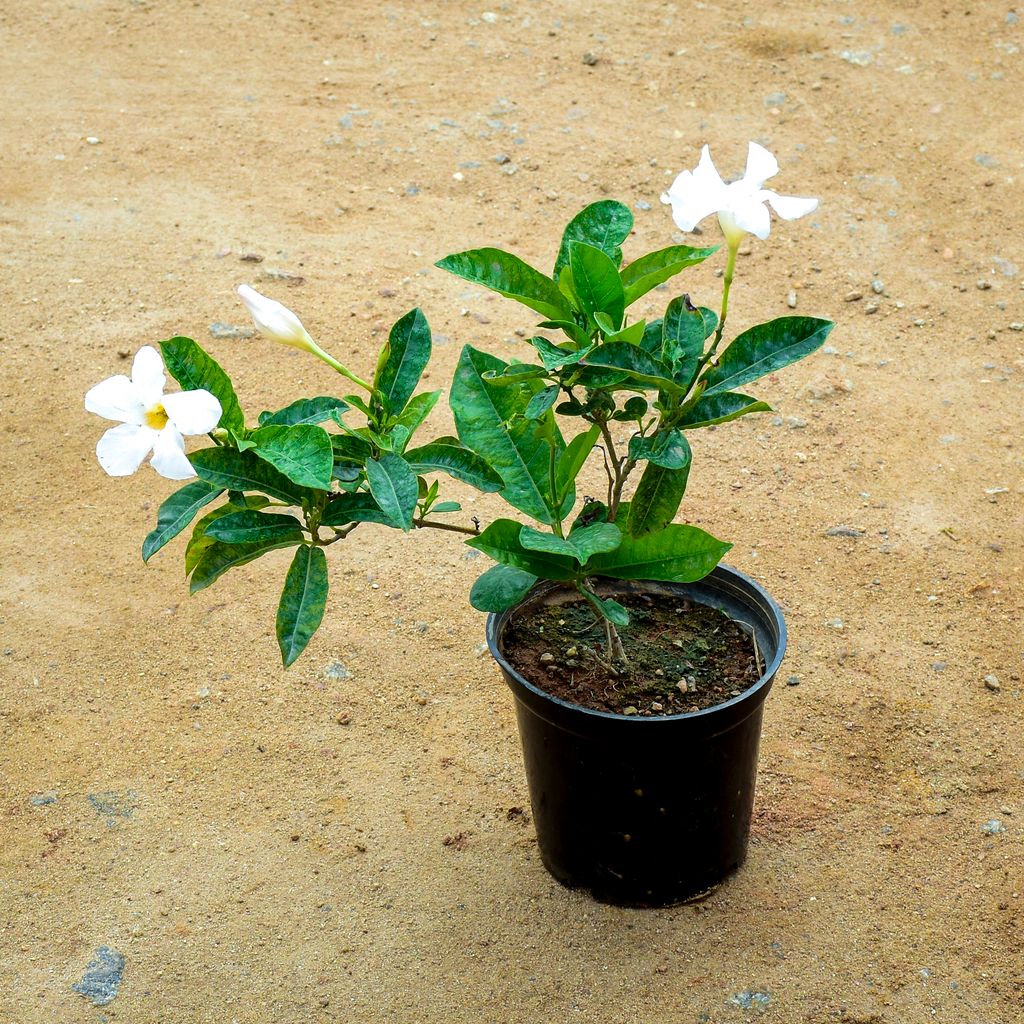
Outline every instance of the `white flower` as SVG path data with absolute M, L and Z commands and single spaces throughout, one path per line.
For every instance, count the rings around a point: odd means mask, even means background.
M 695 171 L 683 171 L 661 198 L 663 203 L 671 204 L 674 222 L 682 231 L 691 231 L 697 223 L 712 213 L 718 213 L 720 224 L 730 247 L 735 247 L 746 233 L 752 233 L 762 240 L 770 233 L 770 217 L 765 202 L 769 203 L 781 218 L 792 221 L 817 209 L 818 199 L 783 196 L 762 187 L 765 181 L 779 172 L 778 161 L 768 150 L 750 141 L 745 172 L 740 180 L 726 184 L 712 162 L 707 144 L 703 147 L 700 160 Z
M 293 347 L 312 351 L 317 347 L 295 313 L 281 303 L 262 295 L 249 285 L 241 285 L 236 289 L 251 315 L 258 330 L 269 339 Z
M 200 389 L 163 395 L 166 380 L 162 358 L 152 346 L 145 346 L 139 350 L 133 362 L 131 379 L 121 374 L 102 381 L 85 395 L 85 408 L 105 418 L 120 421 L 120 425 L 106 431 L 97 445 L 97 456 L 102 468 L 111 476 L 126 476 L 135 472 L 152 450 L 151 466 L 161 475 L 169 479 L 184 480 L 196 475 L 184 453 L 183 434 L 199 434 L 209 432 L 217 426 L 222 412 L 218 399 L 208 391 Z

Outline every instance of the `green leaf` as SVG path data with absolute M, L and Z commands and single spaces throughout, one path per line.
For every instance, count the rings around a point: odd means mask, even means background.
M 270 551 L 295 545 L 295 540 L 271 540 L 242 544 L 228 544 L 206 538 L 210 542 L 203 546 L 191 573 L 190 593 L 194 594 L 209 586 L 230 569 L 250 562 Z
M 705 396 L 722 393 L 778 370 L 806 356 L 820 347 L 835 325 L 831 321 L 809 317 L 782 317 L 767 323 L 757 325 L 738 335 L 720 357 L 717 366 L 708 370 L 701 378 L 707 385 Z
M 242 491 L 257 491 L 292 505 L 301 505 L 315 500 L 315 492 L 296 484 L 258 456 L 252 451 L 240 452 L 228 447 L 201 449 L 190 456 L 190 461 L 200 478 L 210 484 L 228 489 Z
M 613 420 L 626 422 L 633 421 L 639 421 L 646 415 L 649 409 L 649 403 L 643 396 L 635 395 L 625 401 L 623 408 L 612 415 Z
M 407 532 L 411 529 L 418 496 L 418 485 L 415 473 L 401 456 L 389 453 L 381 456 L 379 460 L 369 460 L 365 467 L 371 493 L 392 524 Z
M 640 320 L 614 333 L 606 333 L 605 342 L 620 342 L 635 345 L 640 345 L 645 335 L 646 327 L 645 321 Z
M 629 209 L 624 204 L 611 200 L 602 200 L 587 206 L 569 222 L 563 234 L 559 252 L 554 266 L 553 277 L 558 279 L 562 269 L 570 263 L 570 247 L 572 242 L 584 242 L 600 250 L 608 256 L 617 268 L 622 260 L 621 243 L 628 237 L 633 225 L 633 217 Z
M 496 248 L 483 248 L 450 255 L 439 261 L 435 265 L 465 279 L 488 288 L 525 305 L 552 320 L 570 320 L 570 310 L 556 283 L 517 257 Z
M 621 271 L 621 277 L 625 292 L 625 301 L 627 307 L 650 290 L 674 276 L 684 269 L 702 262 L 717 251 L 718 247 L 704 248 L 695 248 L 684 245 L 677 245 L 650 253 L 634 261 Z
M 575 350 L 561 347 L 540 336 L 527 340 L 536 350 L 541 359 L 544 368 L 548 370 L 557 370 L 565 366 L 576 364 L 588 354 L 594 346 L 589 344 L 582 348 Z
M 262 427 L 250 433 L 249 438 L 256 446 L 254 454 L 277 469 L 297 485 L 326 491 L 330 488 L 334 457 L 331 436 L 320 426 L 304 424 L 292 426 L 276 425 Z
M 567 492 L 575 480 L 600 435 L 600 428 L 595 424 L 586 431 L 573 438 L 567 445 L 563 452 L 558 456 L 556 464 L 556 485 L 559 495 Z
M 629 625 L 629 614 L 626 608 L 619 603 L 612 599 L 602 598 L 596 594 L 584 588 L 582 592 L 597 613 L 602 617 L 610 621 L 615 625 L 624 627 Z
M 430 510 L 431 514 L 449 513 L 461 511 L 462 507 L 460 503 L 452 501 L 442 501 L 431 506 Z
M 245 509 L 233 512 L 210 523 L 206 530 L 206 537 L 229 544 L 240 544 L 273 540 L 301 542 L 303 538 L 302 525 L 295 517 L 285 514 L 275 514 Z
M 350 407 L 340 399 L 327 396 L 299 399 L 288 406 L 276 412 L 262 412 L 258 420 L 260 426 L 284 425 L 289 426 L 309 424 L 318 424 L 333 419 L 335 411 L 339 414 L 343 413 Z
M 539 420 L 548 412 L 558 399 L 560 392 L 559 385 L 550 385 L 533 396 L 527 405 L 523 415 L 527 420 Z
M 589 342 L 589 336 L 584 328 L 572 321 L 566 320 L 547 320 L 536 325 L 541 328 L 555 330 L 561 330 L 575 343 L 579 346 L 586 346 Z
M 156 527 L 146 536 L 142 548 L 142 557 L 145 562 L 190 524 L 198 511 L 223 493 L 223 488 L 214 486 L 202 481 L 197 481 L 186 485 L 165 499 L 158 510 Z
M 649 386 L 672 392 L 681 392 L 680 387 L 673 381 L 668 367 L 658 359 L 652 356 L 639 346 L 621 342 L 611 342 L 599 346 L 586 358 L 586 366 L 591 367 L 600 367 L 627 371 L 630 377 Z
M 276 632 L 284 667 L 288 667 L 299 657 L 322 622 L 328 591 L 328 576 L 326 556 L 322 548 L 303 545 L 296 552 L 286 578 L 276 618 Z
M 618 526 L 613 523 L 602 522 L 573 529 L 567 539 L 577 551 L 579 560 L 582 565 L 586 565 L 588 561 L 593 555 L 613 551 L 619 544 L 621 540 L 621 532 Z
M 206 531 L 212 523 L 223 517 L 245 508 L 261 508 L 269 504 L 269 499 L 256 495 L 233 495 L 231 501 L 211 511 L 196 522 L 185 550 L 184 567 L 186 577 L 192 572 L 205 550 L 214 543 L 213 538 L 206 536 Z
M 541 578 L 563 581 L 573 579 L 576 573 L 576 561 L 570 557 L 528 550 L 520 541 L 521 523 L 508 519 L 497 519 L 478 536 L 466 541 L 467 545 L 483 552 L 502 564 L 511 565 Z
M 750 413 L 773 411 L 769 404 L 740 393 L 727 391 L 711 395 L 703 395 L 687 412 L 680 423 L 682 429 L 694 429 L 727 422 Z
M 361 465 L 372 456 L 372 449 L 369 441 L 360 435 L 352 433 L 348 433 L 340 435 L 331 435 L 331 442 L 335 460 L 345 463 L 353 463 Z
M 331 497 L 321 518 L 321 524 L 326 527 L 338 527 L 355 522 L 368 522 L 391 526 L 393 522 L 381 508 L 370 493 L 363 491 L 346 493 Z
M 663 318 L 658 318 L 646 324 L 639 346 L 653 356 L 660 357 L 662 353 L 663 343 Z
M 373 384 L 373 389 L 380 392 L 385 410 L 394 415 L 401 413 L 413 393 L 430 358 L 432 343 L 430 327 L 422 311 L 416 307 L 393 324 L 388 341 L 382 350 Z
M 398 418 L 396 426 L 403 428 L 409 433 L 404 442 L 408 444 L 409 439 L 421 425 L 435 406 L 441 395 L 441 390 L 429 392 L 425 392 L 415 396 L 407 403 L 403 412 Z M 404 444 L 394 450 L 399 451 L 404 450 Z
M 719 562 L 731 545 L 718 540 L 699 528 L 687 525 L 671 524 L 662 530 L 636 538 L 625 535 L 616 551 L 595 556 L 587 570 L 594 574 L 619 578 L 661 580 L 680 582 L 693 582 L 706 576 Z
M 697 372 L 699 361 L 703 353 L 706 340 L 717 324 L 717 317 L 710 311 L 692 306 L 688 294 L 671 300 L 663 320 L 661 357 L 670 367 L 673 378 L 688 390 Z
M 512 566 L 499 564 L 490 568 L 477 579 L 470 592 L 470 605 L 479 611 L 499 613 L 517 604 L 527 596 L 537 582 L 539 577 Z
M 229 377 L 216 361 L 192 339 L 178 336 L 161 342 L 160 346 L 167 371 L 185 391 L 204 389 L 213 394 L 220 402 L 223 411 L 217 426 L 241 433 L 244 429 L 244 417 Z
M 631 537 L 636 538 L 661 530 L 670 523 L 678 510 L 686 489 L 690 463 L 680 469 L 671 469 L 648 461 L 631 501 L 627 522 L 627 532 Z
M 503 482 L 502 496 L 514 507 L 545 524 L 552 523 L 551 498 L 549 494 L 549 444 L 539 435 L 534 423 L 523 418 L 526 406 L 539 387 L 534 381 L 511 387 L 496 386 L 482 377 L 486 371 L 502 372 L 507 366 L 501 360 L 466 345 L 462 351 L 451 388 L 450 401 L 460 439 L 468 447 L 482 456 Z M 555 429 L 556 450 L 560 451 L 565 447 Z
M 580 561 L 577 550 L 571 542 L 552 533 L 538 530 L 527 525 L 522 525 L 519 535 L 519 542 L 522 547 L 530 551 L 552 554 Z
M 615 264 L 602 250 L 584 242 L 575 241 L 569 244 L 569 263 L 575 289 L 584 311 L 592 317 L 599 312 L 604 313 L 610 318 L 613 328 L 617 330 L 621 325 L 625 307 L 623 287 Z
M 680 431 L 671 428 L 647 437 L 633 436 L 629 443 L 629 457 L 637 461 L 647 461 L 667 469 L 685 469 L 691 464 L 692 454 L 689 443 Z
M 480 456 L 453 437 L 441 437 L 425 446 L 405 452 L 405 458 L 414 473 L 444 472 L 456 479 L 463 481 L 484 492 L 496 492 L 502 488 L 502 480 Z

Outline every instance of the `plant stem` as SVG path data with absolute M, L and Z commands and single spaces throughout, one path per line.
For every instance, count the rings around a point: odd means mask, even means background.
M 480 532 L 479 527 L 466 527 L 456 524 L 433 521 L 420 518 L 413 518 L 413 525 L 418 528 L 430 528 L 474 536 L 478 536 Z
M 340 374 L 368 392 L 372 394 L 373 390 L 372 386 L 353 373 L 347 368 L 314 343 L 311 343 L 310 352 L 333 368 Z
M 739 239 L 733 244 L 729 244 L 727 262 L 724 275 L 722 300 L 719 320 L 712 345 L 708 351 L 701 359 L 698 365 L 698 372 L 712 360 L 722 339 L 728 311 L 728 303 L 730 290 L 733 280 L 737 253 L 739 245 Z
M 606 641 L 608 648 L 609 654 L 613 662 L 628 668 L 630 664 L 626 655 L 620 638 L 614 623 L 605 617 L 604 622 Z

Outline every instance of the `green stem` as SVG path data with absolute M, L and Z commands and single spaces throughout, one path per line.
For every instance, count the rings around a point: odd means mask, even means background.
M 413 525 L 418 528 L 430 528 L 474 536 L 478 536 L 480 532 L 478 528 L 472 527 L 465 527 L 460 525 L 428 520 L 420 518 L 414 518 Z
M 549 487 L 552 504 L 551 508 L 553 529 L 558 537 L 562 538 L 564 535 L 562 523 L 559 514 L 561 503 L 558 496 L 556 482 L 556 463 L 557 455 L 554 443 L 549 445 Z
M 728 254 L 724 277 L 721 308 L 718 324 L 712 345 L 706 354 L 700 360 L 698 372 L 708 363 L 712 361 L 722 338 L 727 316 L 730 290 L 734 277 L 734 273 L 739 241 L 728 245 Z
M 353 373 L 346 367 L 314 343 L 311 343 L 310 352 L 330 366 L 340 374 L 348 379 L 371 394 L 373 390 L 372 386 Z

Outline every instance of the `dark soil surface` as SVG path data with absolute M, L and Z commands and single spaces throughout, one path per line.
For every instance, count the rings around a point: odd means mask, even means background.
M 504 645 L 506 657 L 521 675 L 553 696 L 590 709 L 628 715 L 659 716 L 702 710 L 738 696 L 760 678 L 763 663 L 748 631 L 717 609 L 661 595 L 619 595 L 617 599 L 629 610 L 630 624 L 619 632 L 629 664 L 625 670 L 611 664 L 603 627 L 584 600 L 532 608 L 510 621 Z

